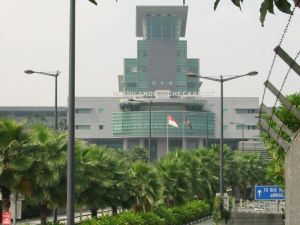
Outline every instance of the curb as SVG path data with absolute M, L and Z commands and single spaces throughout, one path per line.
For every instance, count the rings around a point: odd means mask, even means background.
M 206 221 L 212 218 L 210 217 L 212 216 L 206 216 L 208 217 L 204 217 L 195 221 L 185 224 L 186 225 L 191 225 Z

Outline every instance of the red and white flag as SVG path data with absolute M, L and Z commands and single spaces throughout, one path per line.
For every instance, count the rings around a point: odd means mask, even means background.
M 176 121 L 171 115 L 167 115 L 168 122 L 168 126 L 169 125 L 173 126 L 177 128 L 179 127 Z

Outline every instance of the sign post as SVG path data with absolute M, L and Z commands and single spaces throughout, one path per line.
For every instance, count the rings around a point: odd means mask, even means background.
M 276 200 L 285 200 L 285 195 L 283 191 L 280 187 L 281 186 L 255 186 L 255 200 L 261 201 Z
M 2 225 L 11 225 L 11 216 L 10 212 L 3 211 L 2 214 Z

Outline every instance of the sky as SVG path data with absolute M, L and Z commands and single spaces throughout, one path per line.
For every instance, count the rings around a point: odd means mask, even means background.
M 37 71 L 54 72 L 58 70 L 62 73 L 58 78 L 58 106 L 67 106 L 68 87 L 69 39 L 69 0 L 0 0 L 0 106 L 52 106 L 54 102 L 54 78 L 45 76 L 24 74 L 24 70 L 31 69 Z M 274 54 L 273 50 L 278 44 L 289 16 L 276 10 L 274 15 L 268 15 L 263 28 L 259 20 L 259 8 L 262 0 L 252 1 L 245 1 L 240 11 L 228 0 L 222 0 L 217 10 L 213 10 L 213 0 L 186 0 L 188 7 L 188 14 L 186 36 L 182 40 L 187 40 L 188 48 L 188 58 L 200 58 L 200 75 L 205 76 L 234 75 L 244 74 L 254 70 L 259 72 L 259 76 L 242 78 L 224 83 L 224 97 L 262 97 L 264 88 L 263 84 L 267 77 Z M 94 97 L 111 96 L 118 90 L 117 74 L 123 74 L 123 58 L 136 58 L 137 39 L 135 33 L 136 5 L 182 5 L 182 0 L 117 0 L 98 0 L 98 7 L 85 0 L 76 0 L 76 96 L 90 96 Z M 300 31 L 300 9 L 297 9 L 282 46 L 293 58 L 299 50 Z M 288 68 L 279 57 L 276 61 L 270 81 L 279 89 Z M 299 92 L 300 77 L 291 71 L 283 90 L 284 95 Z M 209 93 L 216 97 L 220 96 L 220 87 L 218 83 L 204 80 L 200 92 Z M 275 100 L 274 96 L 267 92 L 264 102 L 269 105 L 273 105 Z

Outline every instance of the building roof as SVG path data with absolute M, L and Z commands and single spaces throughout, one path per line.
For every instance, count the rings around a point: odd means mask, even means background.
M 136 36 L 139 37 L 143 37 L 143 18 L 147 17 L 147 15 L 159 14 L 161 15 L 163 14 L 176 16 L 181 19 L 181 25 L 180 36 L 183 37 L 185 36 L 187 18 L 188 6 L 137 6 L 136 9 Z

